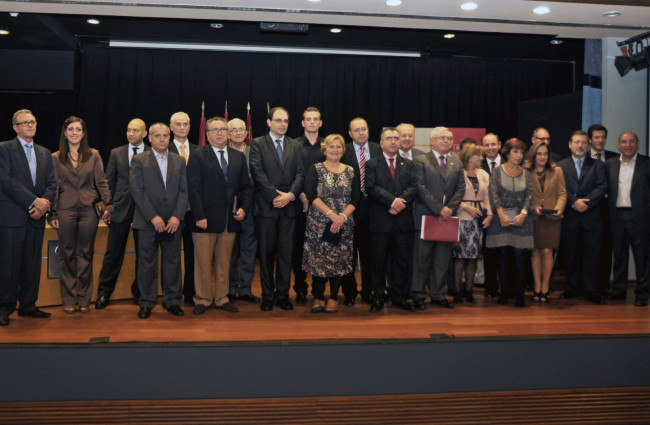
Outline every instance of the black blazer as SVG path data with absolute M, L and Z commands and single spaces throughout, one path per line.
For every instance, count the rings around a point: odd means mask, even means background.
M 129 180 L 130 168 L 128 157 L 132 146 L 129 144 L 112 149 L 106 169 L 106 177 L 109 189 L 114 206 L 114 211 L 111 216 L 111 221 L 119 223 L 122 222 L 130 222 L 133 216 L 135 205 L 131 196 Z M 144 151 L 152 149 L 145 144 Z
M 368 213 L 367 208 L 367 199 L 360 190 L 360 179 L 359 182 L 359 201 L 353 214 L 355 221 L 355 226 L 359 226 L 366 222 L 367 222 Z M 341 159 L 341 162 L 352 167 L 356 176 L 360 176 L 360 170 L 358 161 L 355 152 L 353 144 L 354 142 L 347 143 L 345 152 Z M 370 160 L 382 154 L 382 150 L 378 143 L 368 141 L 366 145 L 370 154 Z
M 591 158 L 586 154 L 582 167 L 580 179 L 578 179 L 576 170 L 572 156 L 563 159 L 556 164 L 562 168 L 565 181 L 567 196 L 567 201 L 562 222 L 562 226 L 567 229 L 572 229 L 578 226 L 587 229 L 597 226 L 602 226 L 602 218 L 599 205 L 607 191 L 607 177 L 605 164 Z M 581 198 L 585 198 L 591 200 L 588 204 L 588 210 L 583 213 L 576 212 L 572 207 L 576 200 Z
M 33 144 L 37 167 L 36 174 L 36 184 L 33 183 L 25 152 L 19 140 L 16 138 L 12 140 L 0 143 L 0 223 L 7 227 L 22 227 L 28 223 L 33 226 L 43 228 L 45 224 L 45 216 L 36 221 L 30 217 L 28 211 L 33 202 L 38 198 L 45 198 L 49 200 L 52 208 L 54 207 L 57 184 L 54 174 L 51 151 L 39 145 Z
M 487 157 L 484 157 L 481 164 L 481 168 L 489 174 L 487 175 L 491 175 L 491 173 L 489 161 Z M 501 162 L 497 165 L 497 167 L 506 162 L 507 162 L 507 157 L 506 159 L 503 155 L 499 154 L 501 158 Z
M 249 160 L 251 172 L 254 182 L 254 189 L 252 213 L 256 216 L 269 217 L 276 217 L 282 213 L 286 217 L 295 217 L 295 208 L 291 202 L 281 209 L 273 207 L 272 203 L 274 198 L 278 196 L 276 189 L 293 193 L 297 201 L 302 190 L 305 172 L 303 162 L 302 147 L 299 142 L 286 136 L 284 138 L 282 163 L 279 159 L 275 144 L 269 134 L 256 138 L 252 141 Z
M 252 188 L 249 178 L 245 154 L 227 146 L 228 162 L 228 181 L 224 177 L 219 158 L 211 145 L 207 144 L 190 155 L 187 171 L 190 207 L 192 211 L 192 232 L 203 233 L 223 233 L 227 228 L 228 232 L 239 232 L 241 228 L 240 222 L 233 218 L 234 203 L 237 196 L 237 208 L 241 208 L 248 214 L 250 213 L 252 198 Z M 196 227 L 195 223 L 203 219 L 207 219 L 208 226 L 206 230 Z
M 635 232 L 650 233 L 650 221 L 647 216 L 650 212 L 650 159 L 648 156 L 637 154 L 636 163 L 634 169 L 630 194 L 632 219 L 631 224 Z M 617 215 L 616 202 L 618 194 L 618 185 L 620 169 L 620 156 L 610 158 L 607 162 L 607 173 L 609 181 L 609 187 L 608 198 L 610 210 L 610 220 L 614 223 L 617 219 Z
M 368 209 L 369 219 L 369 231 L 380 233 L 390 233 L 396 221 L 401 232 L 410 232 L 413 228 L 412 202 L 417 194 L 417 184 L 413 167 L 413 161 L 401 157 L 397 155 L 395 163 L 395 179 L 391 175 L 389 167 L 383 154 L 372 158 L 366 165 L 365 187 L 369 195 Z M 396 215 L 389 213 L 391 205 L 397 197 L 407 200 L 407 207 Z

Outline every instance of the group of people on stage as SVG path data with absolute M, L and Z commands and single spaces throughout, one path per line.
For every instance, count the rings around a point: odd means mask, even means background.
M 112 150 L 105 172 L 99 153 L 89 145 L 85 120 L 73 116 L 65 120 L 55 154 L 34 143 L 38 121 L 28 109 L 17 110 L 11 121 L 17 138 L 0 143 L 0 325 L 9 325 L 9 315 L 18 307 L 18 315 L 42 318 L 51 316 L 36 306 L 40 275 L 41 250 L 46 217 L 58 232 L 60 251 L 60 285 L 64 312 L 89 312 L 91 299 L 93 246 L 99 219 L 109 224 L 107 247 L 99 279 L 95 309 L 107 308 L 119 276 L 130 228 L 136 245 L 136 277 L 131 287 L 141 320 L 150 316 L 158 297 L 158 256 L 163 260 L 160 278 L 164 308 L 176 316 L 184 315 L 182 304 L 193 306 L 192 313 L 199 316 L 212 307 L 235 313 L 239 301 L 259 303 L 262 311 L 294 309 L 289 294 L 292 269 L 296 304 L 307 303 L 307 274 L 312 275 L 313 312 L 337 312 L 340 290 L 346 306 L 353 306 L 359 293 L 371 312 L 380 312 L 386 303 L 408 311 L 426 310 L 426 301 L 449 309 L 462 302 L 476 302 L 473 291 L 478 259 L 483 258 L 486 297 L 498 297 L 498 303 L 522 306 L 532 264 L 533 302 L 548 303 L 554 250 L 562 246 L 566 259 L 566 290 L 559 298 L 583 297 L 597 304 L 626 297 L 629 247 L 634 254 L 637 282 L 634 305 L 647 306 L 650 286 L 650 223 L 643 215 L 650 210 L 650 159 L 638 153 L 639 139 L 633 132 L 623 132 L 618 141 L 620 156 L 604 149 L 608 131 L 600 124 L 572 134 L 568 144 L 572 155 L 560 160 L 552 156 L 549 131 L 541 127 L 534 131 L 530 148 L 514 137 L 503 143 L 491 132 L 480 140 L 464 139 L 459 154 L 453 152 L 454 136 L 447 127 L 435 127 L 430 134 L 430 152 L 415 150 L 415 127 L 409 123 L 382 129 L 379 143 L 370 142 L 367 122 L 361 117 L 349 122 L 349 144 L 341 134 L 320 137 L 321 113 L 316 107 L 308 107 L 302 115 L 303 136 L 288 138 L 289 112 L 277 106 L 268 112 L 269 133 L 246 144 L 247 126 L 241 119 L 210 118 L 205 123 L 208 145 L 189 144 L 190 117 L 184 112 L 173 113 L 169 125 L 158 121 L 149 127 L 137 117 L 127 124 L 127 143 Z M 423 216 L 433 216 L 442 224 L 455 215 L 459 220 L 459 240 L 455 243 L 421 239 Z M 257 253 L 260 261 L 261 300 L 251 292 Z M 354 271 L 358 258 L 361 268 L 361 286 L 357 284 Z M 614 258 L 614 279 L 610 289 L 612 251 Z M 181 250 L 184 256 L 185 275 L 181 267 Z

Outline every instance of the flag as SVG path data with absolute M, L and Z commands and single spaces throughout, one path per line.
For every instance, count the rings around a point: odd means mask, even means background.
M 246 145 L 250 146 L 252 141 L 253 136 L 252 129 L 252 121 L 250 113 L 250 102 L 248 102 L 247 107 L 247 120 L 246 124 L 247 128 L 247 133 L 248 133 L 245 141 Z
M 204 100 L 202 103 L 202 113 L 200 122 L 199 133 L 198 145 L 201 146 L 205 146 L 206 142 L 206 136 L 205 127 L 206 119 L 204 113 Z
M 228 120 L 228 114 L 227 103 L 227 99 L 225 102 L 225 107 L 224 118 L 227 124 Z

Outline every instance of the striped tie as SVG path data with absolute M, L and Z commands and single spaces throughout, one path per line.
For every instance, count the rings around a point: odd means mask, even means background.
M 359 164 L 360 172 L 360 186 L 361 192 L 365 194 L 365 167 L 366 161 L 365 150 L 365 146 L 361 146 L 360 149 L 360 160 Z

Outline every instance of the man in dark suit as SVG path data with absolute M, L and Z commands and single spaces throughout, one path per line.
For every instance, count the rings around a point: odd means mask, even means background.
M 13 114 L 12 121 L 13 128 L 17 135 L 15 139 L 0 143 L 0 326 L 7 326 L 10 322 L 9 316 L 16 308 L 18 302 L 18 315 L 39 318 L 48 318 L 51 314 L 41 310 L 35 305 L 38 296 L 41 266 L 41 253 L 45 222 L 45 215 L 54 201 L 57 185 L 53 170 L 51 152 L 45 148 L 35 144 L 33 140 L 36 133 L 37 122 L 30 110 L 22 109 Z
M 299 197 L 301 202 L 294 202 L 296 212 L 293 255 L 294 290 L 296 293 L 296 304 L 305 304 L 308 287 L 306 280 L 307 273 L 302 270 L 303 248 L 305 236 L 306 224 L 306 218 L 309 205 L 305 192 L 301 192 Z M 321 113 L 316 107 L 308 107 L 303 113 L 302 125 L 304 129 L 304 133 L 295 139 L 301 144 L 302 148 L 303 165 L 305 174 L 311 166 L 319 162 L 323 162 L 326 159 L 321 151 L 321 145 L 323 138 L 319 136 L 319 130 L 322 126 Z
M 170 119 L 170 128 L 173 135 L 173 143 L 169 143 L 169 151 L 180 155 L 184 159 L 187 166 L 189 158 L 199 146 L 193 143 L 189 143 L 188 136 L 190 129 L 190 117 L 184 112 L 175 112 Z M 194 249 L 192 235 L 191 226 L 185 225 L 182 230 L 184 266 L 183 289 L 183 294 L 186 305 L 194 305 L 193 298 L 195 294 L 194 283 Z M 188 209 L 183 219 L 184 223 L 193 223 L 191 211 Z
M 448 301 L 444 295 L 444 278 L 450 262 L 452 244 L 448 242 L 428 241 L 420 239 L 422 216 L 435 216 L 443 223 L 456 213 L 465 192 L 465 184 L 462 163 L 457 156 L 451 153 L 453 142 L 453 135 L 450 130 L 444 127 L 436 127 L 431 132 L 430 140 L 432 151 L 424 155 L 418 156 L 414 161 L 414 167 L 418 191 L 413 210 L 415 231 L 413 237 L 416 248 L 413 255 L 418 255 L 419 261 L 414 264 L 413 280 L 411 290 L 411 295 L 416 309 L 422 310 L 426 308 L 425 302 L 426 293 L 424 288 L 429 279 L 429 292 L 431 298 L 431 303 L 447 308 L 453 308 L 454 304 Z M 433 274 L 432 279 L 427 278 L 432 268 Z
M 484 282 L 484 290 L 486 298 L 494 298 L 498 296 L 498 291 L 499 287 L 497 278 L 498 262 L 497 250 L 493 248 L 488 248 L 484 243 L 483 252 Z M 485 157 L 482 162 L 481 166 L 489 175 L 507 160 L 500 153 L 501 147 L 501 143 L 497 135 L 493 133 L 488 133 L 482 137 L 481 145 L 485 148 Z
M 632 132 L 624 132 L 619 136 L 618 145 L 621 153 L 620 157 L 610 158 L 607 162 L 607 172 L 609 180 L 609 190 L 608 197 L 610 209 L 611 224 L 614 243 L 614 277 L 610 299 L 625 299 L 627 290 L 629 253 L 630 245 L 634 257 L 637 285 L 635 292 L 635 306 L 647 306 L 648 302 L 650 286 L 650 221 L 647 216 L 650 209 L 650 157 L 638 153 L 639 145 L 638 136 Z
M 183 316 L 184 312 L 180 306 L 183 296 L 181 290 L 181 260 L 180 262 L 182 220 L 188 208 L 188 197 L 186 167 L 184 159 L 168 150 L 170 135 L 169 126 L 159 122 L 152 125 L 149 129 L 149 139 L 153 149 L 133 157 L 130 173 L 131 194 L 136 205 L 132 226 L 138 231 L 138 243 L 137 248 L 140 258 L 137 276 L 140 293 L 138 318 L 145 319 L 149 317 L 153 308 L 156 304 L 158 292 L 158 247 L 160 246 L 162 265 L 161 279 L 163 294 L 163 307 L 175 316 Z
M 398 155 L 399 147 L 399 132 L 390 126 L 382 131 L 380 144 L 384 154 L 376 156 L 367 162 L 365 183 L 369 198 L 368 207 L 372 270 L 373 297 L 370 312 L 382 311 L 386 298 L 387 265 L 390 257 L 390 280 L 389 297 L 393 306 L 414 312 L 416 308 L 405 299 L 410 290 L 408 275 L 409 256 L 413 225 L 412 202 L 416 195 L 417 191 L 413 162 Z
M 135 206 L 131 195 L 129 182 L 130 164 L 133 156 L 150 149 L 143 141 L 147 135 L 146 126 L 143 120 L 137 118 L 130 121 L 127 128 L 127 136 L 128 144 L 115 148 L 111 152 L 106 170 L 106 177 L 115 209 L 111 216 L 106 251 L 99 277 L 97 297 L 95 308 L 102 309 L 108 306 L 122 266 Z M 136 303 L 139 297 L 139 293 L 136 276 L 130 288 Z M 134 229 L 133 235 L 134 241 L 137 247 L 137 233 Z M 135 266 L 136 272 L 138 267 L 138 257 L 136 249 L 136 259 Z
M 613 244 L 609 214 L 609 202 L 605 200 L 600 203 L 603 228 L 603 235 L 601 247 L 600 278 L 599 292 L 604 296 L 609 289 L 610 285 L 610 277 L 612 269 L 612 256 Z M 605 150 L 605 146 L 608 133 L 607 129 L 603 126 L 599 124 L 594 124 L 589 127 L 587 131 L 589 141 L 591 145 L 590 156 L 594 159 L 605 163 L 610 158 L 618 156 L 615 152 Z
M 353 214 L 355 226 L 354 230 L 353 255 L 355 266 L 358 257 L 360 259 L 361 271 L 361 296 L 363 302 L 370 304 L 372 293 L 371 260 L 369 239 L 367 206 L 368 200 L 368 194 L 365 187 L 365 166 L 368 161 L 382 153 L 381 148 L 377 143 L 368 141 L 369 133 L 367 122 L 362 118 L 354 118 L 349 125 L 349 132 L 352 142 L 347 144 L 341 162 L 352 167 L 355 174 L 359 176 L 360 192 L 360 198 Z M 353 306 L 358 293 L 357 284 L 354 271 L 342 278 L 341 285 L 345 297 L 344 305 Z
M 249 180 L 246 159 L 243 153 L 227 146 L 228 140 L 228 124 L 224 118 L 216 117 L 207 120 L 205 126 L 209 144 L 195 151 L 190 159 L 187 172 L 190 204 L 195 222 L 191 224 L 195 248 L 195 290 L 193 314 L 200 315 L 214 303 L 215 307 L 230 312 L 238 312 L 238 308 L 228 300 L 230 260 L 236 233 L 241 231 L 241 223 L 251 208 L 252 188 Z M 213 264 L 216 278 L 215 292 L 212 291 L 212 268 Z
M 262 296 L 261 311 L 272 311 L 274 298 L 282 310 L 292 310 L 293 306 L 289 299 L 289 293 L 295 221 L 295 207 L 292 203 L 296 201 L 302 191 L 304 172 L 300 143 L 285 136 L 289 122 L 289 113 L 283 107 L 274 107 L 269 112 L 267 121 L 270 131 L 267 135 L 254 139 L 251 146 L 250 159 L 250 167 L 254 182 L 253 213 L 260 257 L 260 276 L 262 287 Z M 277 272 L 274 276 L 274 261 Z
M 602 235 L 602 219 L 600 209 L 600 205 L 607 190 L 607 180 L 605 167 L 603 163 L 593 159 L 587 155 L 588 147 L 588 135 L 582 131 L 575 131 L 572 135 L 569 144 L 571 156 L 559 161 L 557 165 L 562 168 L 566 185 L 567 201 L 562 222 L 561 242 L 566 256 L 566 287 L 565 292 L 559 296 L 564 299 L 575 298 L 580 294 L 580 277 L 582 277 L 582 289 L 587 300 L 597 304 L 604 304 L 604 300 L 599 291 L 599 267 L 593 267 L 600 262 Z
M 413 160 L 416 156 L 426 154 L 423 151 L 413 147 L 415 143 L 415 128 L 412 124 L 406 123 L 400 123 L 396 128 L 399 134 L 399 155 L 404 158 L 411 160 Z

